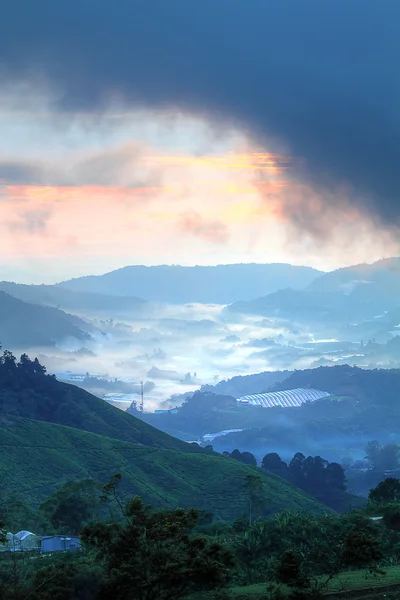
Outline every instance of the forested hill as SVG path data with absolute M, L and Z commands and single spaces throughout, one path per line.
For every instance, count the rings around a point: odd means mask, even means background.
M 318 513 L 327 509 L 303 492 L 275 475 L 217 454 L 209 449 L 201 449 L 198 445 L 182 442 L 111 406 L 88 393 L 73 386 L 60 383 L 53 377 L 46 375 L 45 369 L 36 358 L 33 362 L 25 355 L 18 361 L 7 351 L 0 358 L 0 473 L 7 473 L 7 493 L 36 506 L 63 482 L 91 479 L 104 483 L 117 473 L 121 474 L 124 494 L 142 496 L 145 502 L 157 507 L 194 507 L 211 512 L 215 518 L 231 520 L 248 510 L 249 500 L 248 481 L 257 483 L 260 516 L 286 509 L 298 509 Z
M 398 397 L 400 386 L 400 369 L 377 369 L 369 370 L 347 365 L 340 365 L 333 367 L 321 367 L 314 369 L 299 370 L 294 372 L 283 382 L 275 383 L 274 390 L 300 388 L 312 388 L 326 391 L 335 396 L 349 396 L 367 403 L 396 408 L 398 404 Z
M 18 362 L 11 353 L 6 351 L 0 361 L 0 413 L 55 423 L 130 442 L 135 442 L 155 447 L 182 450 L 186 452 L 203 451 L 196 445 L 187 444 L 153 428 L 142 421 L 112 406 L 106 402 L 75 386 L 57 381 L 55 377 L 46 374 L 46 370 L 37 359 L 32 361 L 24 354 Z
M 79 318 L 52 307 L 33 304 L 18 299 L 0 290 L 0 340 L 3 345 L 14 348 L 23 348 L 53 346 L 59 341 L 68 338 L 74 338 L 82 341 L 90 339 L 90 331 L 94 330 L 93 326 Z

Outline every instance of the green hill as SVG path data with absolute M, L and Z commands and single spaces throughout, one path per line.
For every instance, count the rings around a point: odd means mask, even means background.
M 0 469 L 3 492 L 15 493 L 35 505 L 63 482 L 91 477 L 105 482 L 116 472 L 122 473 L 126 493 L 142 495 L 146 501 L 156 506 L 190 506 L 210 510 L 219 518 L 230 518 L 247 510 L 249 499 L 245 484 L 247 475 L 258 474 L 263 482 L 262 496 L 267 513 L 289 508 L 300 508 L 316 512 L 324 510 L 322 506 L 280 478 L 215 453 L 209 453 L 195 444 L 188 444 L 159 431 L 138 419 L 115 408 L 79 388 L 58 382 L 55 378 L 45 374 L 45 370 L 36 359 L 32 362 L 25 354 L 18 363 L 13 356 L 6 352 L 0 359 Z
M 245 488 L 246 474 L 260 474 L 263 484 L 263 497 L 267 513 L 273 513 L 283 509 L 302 509 L 314 512 L 326 511 L 315 501 L 277 477 L 223 456 L 156 448 L 127 442 L 50 423 L 3 415 L 0 419 L 0 471 L 3 483 L 3 493 L 15 494 L 35 505 L 53 492 L 55 488 L 66 481 L 90 478 L 105 482 L 118 471 L 122 476 L 123 492 L 141 496 L 155 507 L 193 507 L 212 511 L 216 518 L 231 519 L 248 510 L 248 493 Z M 190 450 L 190 445 L 184 444 L 185 450 Z
M 58 342 L 68 338 L 73 338 L 82 342 L 90 339 L 90 332 L 94 331 L 94 327 L 79 318 L 52 307 L 33 304 L 18 299 L 0 290 L 0 342 L 8 347 L 17 348 L 24 348 L 54 346 Z
M 57 381 L 54 377 L 19 372 L 14 376 L 5 381 L 0 372 L 0 413 L 49 422 L 67 426 L 125 441 L 134 442 L 148 446 L 195 452 L 203 451 L 196 445 L 189 445 L 158 430 L 131 415 L 116 408 L 78 387 Z

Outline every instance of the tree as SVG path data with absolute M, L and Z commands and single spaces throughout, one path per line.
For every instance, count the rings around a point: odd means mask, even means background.
M 373 501 L 380 503 L 386 503 L 398 501 L 400 500 L 400 481 L 395 478 L 388 478 L 379 483 L 376 487 L 370 490 L 368 498 Z
M 84 480 L 76 482 L 68 482 L 43 502 L 40 507 L 40 511 L 48 520 L 56 532 L 73 535 L 78 535 L 85 524 L 94 521 L 97 516 L 99 505 L 100 485 L 93 480 Z
M 321 520 L 314 522 L 309 515 L 301 525 L 305 530 L 297 543 L 283 552 L 279 559 L 277 571 L 277 580 L 303 593 L 295 596 L 305 598 L 320 597 L 322 590 L 326 588 L 329 582 L 340 573 L 350 568 L 361 569 L 367 569 L 372 573 L 381 573 L 378 566 L 383 556 L 381 544 L 376 530 L 370 520 L 358 516 L 350 518 L 346 522 L 346 517 L 341 523 L 330 517 L 325 517 Z
M 107 572 L 106 579 L 100 589 L 99 600 L 125 600 L 130 597 L 139 600 L 167 600 L 178 599 L 193 592 L 213 589 L 226 584 L 229 579 L 229 570 L 233 563 L 232 555 L 218 543 L 212 542 L 203 537 L 193 535 L 198 516 L 197 511 L 180 509 L 170 512 L 153 513 L 144 507 L 140 498 L 134 498 L 129 504 L 126 511 L 127 523 L 110 526 L 99 524 L 84 529 L 82 538 L 89 547 L 97 548 L 99 556 L 105 563 Z
M 365 459 L 369 462 L 368 463 L 371 469 L 378 472 L 383 472 L 387 470 L 393 470 L 399 467 L 400 446 L 393 443 L 382 446 L 378 441 L 371 441 L 367 443 Z
M 310 580 L 304 572 L 303 557 L 293 549 L 289 549 L 283 553 L 278 564 L 278 570 L 277 577 L 278 581 L 294 588 L 304 589 L 310 587 Z
M 326 487 L 325 476 L 325 470 L 329 462 L 318 456 L 313 457 L 309 456 L 304 460 L 302 465 L 303 481 L 301 487 L 312 494 L 318 494 Z
M 5 525 L 1 520 L 0 522 L 0 543 L 4 543 L 7 541 Z
M 345 472 L 342 466 L 335 462 L 332 462 L 327 465 L 325 472 L 325 476 L 328 487 L 335 490 L 342 491 L 346 491 L 346 477 Z
M 241 462 L 243 462 L 245 464 L 253 466 L 257 466 L 257 461 L 253 454 L 245 451 L 241 455 Z
M 301 488 L 304 484 L 304 470 L 303 472 L 305 457 L 303 453 L 297 452 L 294 456 L 290 462 L 288 467 L 290 476 L 293 482 Z
M 399 455 L 400 447 L 396 444 L 392 443 L 384 446 L 381 451 L 379 457 L 379 465 L 380 469 L 385 470 L 393 470 L 399 467 Z
M 261 466 L 265 469 L 282 477 L 288 477 L 288 467 L 287 462 L 286 464 L 276 452 L 266 454 L 262 460 Z
M 258 475 L 246 475 L 244 487 L 247 492 L 248 496 L 249 506 L 249 525 L 251 525 L 255 510 L 261 507 L 263 500 L 263 485 L 261 477 Z
M 238 449 L 234 449 L 230 455 L 230 457 L 236 460 L 240 461 L 241 459 L 241 453 Z
M 234 449 L 231 454 L 227 453 L 227 455 L 236 460 L 245 464 L 253 466 L 257 466 L 257 461 L 253 454 L 249 452 L 246 451 L 242 453 L 237 449 Z

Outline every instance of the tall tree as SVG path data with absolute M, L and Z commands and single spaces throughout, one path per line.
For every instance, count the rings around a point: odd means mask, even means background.
M 288 477 L 288 467 L 287 463 L 283 461 L 278 453 L 272 452 L 274 453 L 269 453 L 264 456 L 262 460 L 261 466 L 265 469 L 278 475 L 282 477 Z
M 261 477 L 258 475 L 246 475 L 245 480 L 244 486 L 246 490 L 248 495 L 249 509 L 249 524 L 251 526 L 255 511 L 262 507 L 263 499 L 263 485 Z
M 128 522 L 123 525 L 105 526 L 101 524 L 88 527 L 83 531 L 83 540 L 90 546 L 97 549 L 100 557 L 106 564 L 107 576 L 99 594 L 99 600 L 125 600 L 130 597 L 139 600 L 176 600 L 193 592 L 211 589 L 224 585 L 229 579 L 229 570 L 232 565 L 232 555 L 218 543 L 212 542 L 203 537 L 193 535 L 198 516 L 196 511 L 192 510 L 187 511 L 179 509 L 172 512 L 153 513 L 145 508 L 139 498 L 135 498 L 128 506 L 126 513 Z
M 368 496 L 370 500 L 381 503 L 397 502 L 400 501 L 400 481 L 395 478 L 388 478 L 379 483 L 375 488 L 371 489 Z
M 290 476 L 293 482 L 301 488 L 304 484 L 304 466 L 305 456 L 301 452 L 297 452 L 294 456 L 290 462 L 288 467 Z

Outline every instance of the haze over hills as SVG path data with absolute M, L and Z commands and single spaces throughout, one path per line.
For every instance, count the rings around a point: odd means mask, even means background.
M 60 286 L 76 291 L 92 292 L 122 296 L 137 296 L 151 301 L 178 304 L 183 304 L 192 302 L 208 304 L 225 304 L 241 300 L 245 300 L 264 295 L 285 287 L 305 288 L 322 272 L 309 267 L 300 267 L 287 264 L 233 264 L 231 265 L 184 267 L 182 266 L 130 266 L 99 276 L 88 276 L 61 282 Z
M 316 340 L 337 340 L 337 353 L 348 343 L 359 344 L 358 348 L 354 346 L 351 354 L 343 353 L 351 363 L 369 367 L 378 366 L 392 367 L 398 365 L 398 353 L 394 348 L 399 331 L 400 317 L 400 259 L 395 258 L 379 261 L 370 265 L 363 264 L 327 273 L 315 279 L 307 288 L 302 290 L 286 289 L 248 301 L 236 302 L 224 309 L 228 319 L 255 318 L 261 317 L 297 331 L 312 332 L 308 341 L 305 335 L 297 336 L 296 347 L 306 349 Z M 318 365 L 316 363 L 303 363 L 302 367 Z M 321 355 L 318 360 L 326 360 Z
M 44 335 L 53 316 L 44 322 L 41 316 L 24 328 L 23 337 L 15 335 L 22 327 L 16 312 L 13 318 L 18 323 L 11 336 L 4 330 L 4 344 L 14 349 L 28 349 L 41 357 L 53 372 L 58 373 L 64 380 L 88 382 L 87 373 L 107 380 L 90 379 L 97 393 L 126 409 L 134 399 L 127 391 L 128 382 L 137 390 L 140 381 L 146 381 L 146 402 L 148 411 L 159 407 L 174 394 L 182 395 L 222 380 L 246 374 L 309 368 L 314 366 L 350 363 L 367 368 L 400 366 L 400 339 L 399 335 L 400 311 L 397 271 L 399 260 L 394 258 L 369 265 L 360 265 L 326 274 L 288 265 L 222 265 L 218 267 L 129 267 L 101 276 L 76 279 L 56 285 L 24 285 L 1 281 L 0 289 L 18 299 L 41 306 L 42 316 L 47 308 L 61 308 L 79 317 L 78 321 L 62 312 L 56 313 L 84 333 L 62 327 L 54 329 L 51 336 Z M 300 288 L 275 289 L 269 294 L 245 300 L 251 293 L 282 283 L 293 282 L 294 277 Z M 225 301 L 228 296 L 242 299 L 227 306 L 204 304 L 198 301 Z M 153 296 L 154 302 L 121 294 L 134 291 Z M 45 345 L 54 347 L 51 353 L 42 349 Z M 197 302 L 183 303 L 190 298 Z M 41 327 L 30 331 L 42 321 Z
M 25 302 L 0 290 L 0 341 L 5 347 L 20 348 L 55 346 L 58 341 L 73 339 L 83 344 L 90 339 L 90 331 L 95 330 L 92 326 L 79 318 L 52 307 L 42 306 Z
M 238 312 L 249 312 L 263 314 L 270 308 L 286 312 L 292 310 L 307 311 L 311 314 L 316 310 L 324 310 L 331 317 L 338 310 L 346 319 L 353 318 L 346 311 L 362 310 L 364 314 L 358 315 L 367 318 L 377 310 L 384 308 L 389 310 L 399 305 L 399 300 L 394 294 L 400 293 L 400 258 L 393 258 L 379 261 L 375 263 L 357 265 L 336 270 L 316 277 L 304 290 L 296 290 L 292 285 L 262 297 L 255 297 L 250 301 L 232 303 L 231 309 Z
M 308 286 L 308 290 L 334 291 L 341 291 L 349 293 L 359 287 L 365 287 L 368 294 L 372 285 L 380 285 L 382 289 L 386 286 L 394 286 L 395 290 L 400 290 L 400 258 L 394 256 L 393 258 L 383 259 L 371 264 L 364 263 L 348 267 L 341 268 L 321 275 L 313 280 Z
M 2 281 L 0 284 L 0 290 L 26 302 L 48 306 L 95 315 L 99 314 L 121 314 L 140 315 L 148 307 L 148 303 L 139 298 L 130 296 L 118 297 L 111 294 L 105 294 L 86 292 L 79 292 L 55 285 L 28 285 L 11 282 Z
M 0 600 L 362 600 L 400 600 L 400 257 L 400 236 L 399 164 L 400 160 L 400 0 L 199 0 L 118 0 L 14 0 L 1 4 L 0 82 Z

